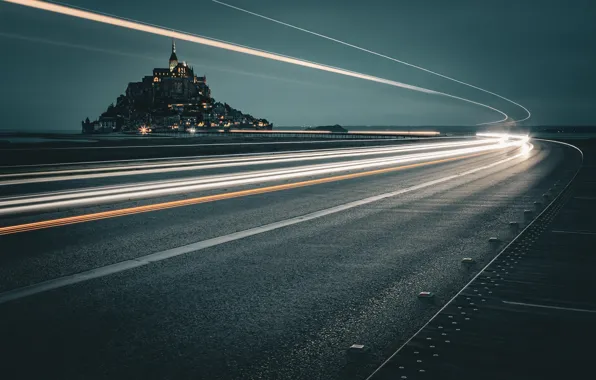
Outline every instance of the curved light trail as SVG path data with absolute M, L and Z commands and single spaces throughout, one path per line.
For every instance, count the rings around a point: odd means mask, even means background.
M 403 169 L 403 165 L 466 157 L 473 155 L 519 148 L 526 152 L 530 150 L 527 136 L 499 135 L 480 135 L 487 138 L 477 141 L 483 145 L 475 146 L 469 142 L 463 142 L 458 146 L 437 144 L 438 150 L 431 152 L 413 153 L 406 149 L 404 154 L 396 154 L 392 151 L 390 156 L 342 161 L 254 171 L 236 172 L 226 174 L 149 182 L 140 182 L 116 186 L 102 186 L 83 189 L 75 189 L 51 193 L 32 194 L 18 197 L 0 198 L 0 216 L 24 213 L 37 213 L 57 209 L 62 209 L 90 205 L 159 197 L 225 188 L 292 180 L 308 177 L 324 177 L 314 181 L 326 181 L 325 177 L 347 172 L 357 173 L 347 174 L 345 178 L 355 178 L 366 173 L 382 173 Z M 73 178 L 65 177 L 59 172 L 59 179 L 65 181 Z M 346 159 L 354 156 L 352 154 L 345 154 Z M 287 188 L 291 188 L 293 184 L 284 184 Z M 150 169 L 152 174 L 156 169 Z M 243 162 L 235 165 L 242 166 Z M 106 177 L 112 173 L 105 173 Z
M 461 97 L 421 87 L 353 71 L 266 51 L 211 38 L 174 30 L 129 19 L 103 14 L 93 11 L 36 0 L 3 0 L 6 2 L 79 18 L 106 24 L 186 41 L 236 52 L 282 62 L 361 79 L 407 89 L 428 94 L 442 96 L 462 101 L 489 109 L 502 115 L 503 119 L 491 123 L 506 122 L 509 118 L 507 114 L 495 108 L 485 104 Z
M 511 103 L 523 109 L 528 114 L 525 118 L 518 120 L 514 120 L 514 122 L 521 122 L 527 120 L 531 117 L 531 112 L 524 106 L 512 100 L 493 92 L 456 79 L 422 67 L 373 51 L 341 40 L 306 29 L 272 18 L 229 4 L 216 0 L 212 0 L 212 2 L 264 19 L 285 26 L 313 35 L 353 48 L 408 66 L 458 83 L 492 95 Z M 492 124 L 497 122 L 478 123 L 478 125 L 485 125 Z
M 483 145 L 498 140 L 494 139 L 476 140 L 460 142 L 436 143 L 371 149 L 369 148 L 347 149 L 327 151 L 312 151 L 293 153 L 279 153 L 268 155 L 262 154 L 252 157 L 204 158 L 171 162 L 147 163 L 132 165 L 120 165 L 91 168 L 25 172 L 21 173 L 0 174 L 0 187 L 14 185 L 35 183 L 104 178 L 113 177 L 193 171 L 209 169 L 217 169 L 243 166 L 264 165 L 311 161 L 329 159 L 340 159 L 388 154 L 397 154 L 409 152 L 440 149 L 449 149 Z

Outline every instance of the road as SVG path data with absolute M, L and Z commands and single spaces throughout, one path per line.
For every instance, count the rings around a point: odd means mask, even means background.
M 379 138 L 369 135 L 365 138 L 335 139 L 288 137 L 270 137 L 257 135 L 249 137 L 233 134 L 222 134 L 218 136 L 176 137 L 134 136 L 116 138 L 109 135 L 98 135 L 89 136 L 73 135 L 69 138 L 41 135 L 37 137 L 7 137 L 0 135 L 0 164 L 5 165 L 27 165 L 55 164 L 88 161 L 99 161 L 133 159 L 144 159 L 172 157 L 220 155 L 226 153 L 266 153 L 304 149 L 325 149 L 374 145 L 390 145 L 410 142 L 444 140 L 446 137 L 420 137 L 403 135 L 390 138 L 383 136 Z
M 523 214 L 555 180 L 568 180 L 577 167 L 573 149 L 550 142 L 530 141 L 533 149 L 519 141 L 503 142 L 488 138 L 388 146 L 218 157 L 94 163 L 5 169 L 0 181 L 3 196 L 0 200 L 0 296 L 2 373 L 13 374 L 7 378 L 113 378 L 298 379 L 363 378 L 428 320 L 452 296 L 512 237 L 509 221 L 523 221 Z M 355 364 L 346 360 L 346 349 L 356 342 L 370 348 L 365 360 Z M 430 302 L 417 298 L 420 291 L 432 291 L 436 297 Z M 471 267 L 460 264 L 463 257 L 473 257 L 477 264 Z M 487 242 L 495 235 L 501 243 Z

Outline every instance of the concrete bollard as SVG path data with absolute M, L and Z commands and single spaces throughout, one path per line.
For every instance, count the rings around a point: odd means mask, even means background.
M 347 353 L 347 358 L 349 362 L 358 362 L 366 359 L 368 352 L 369 354 L 369 349 L 367 346 L 360 344 L 353 344 L 348 348 Z
M 550 195 L 546 193 L 542 195 L 542 196 L 545 201 L 548 201 L 550 199 Z
M 475 268 L 476 266 L 476 261 L 472 258 L 468 257 L 464 257 L 461 261 L 463 267 L 467 270 L 471 270 Z
M 534 203 L 535 211 L 538 213 L 542 208 L 542 202 L 536 201 Z
M 425 299 L 430 299 L 434 298 L 434 293 L 427 291 L 423 291 L 419 293 L 418 298 Z
M 519 222 L 513 221 L 509 223 L 510 232 L 514 235 L 518 235 L 517 234 L 519 231 Z
M 532 210 L 524 210 L 524 221 L 527 222 L 531 221 L 532 219 L 534 214 Z

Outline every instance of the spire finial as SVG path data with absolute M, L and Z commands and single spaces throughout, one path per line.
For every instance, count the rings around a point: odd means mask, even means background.
M 176 53 L 176 50 L 175 41 L 176 40 L 172 39 L 172 53 Z

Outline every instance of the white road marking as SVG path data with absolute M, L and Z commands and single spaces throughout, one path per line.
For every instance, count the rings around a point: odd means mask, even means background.
M 360 206 L 425 188 L 485 170 L 527 155 L 526 153 L 521 153 L 505 159 L 477 168 L 457 174 L 444 177 L 407 188 L 362 199 L 301 216 L 288 219 L 214 238 L 167 250 L 143 256 L 133 259 L 66 276 L 19 288 L 0 293 L 0 304 L 78 283 L 124 271 L 200 250 L 278 229 L 330 215 Z
M 480 276 L 500 257 L 502 253 L 508 250 L 517 240 L 521 236 L 529 229 L 540 216 L 544 214 L 555 201 L 560 197 L 562 193 L 560 193 L 544 207 L 537 217 L 535 218 L 511 241 L 463 287 L 446 303 L 420 328 L 412 335 L 396 350 L 368 376 L 365 380 L 372 380 L 375 375 L 383 368 L 407 345 L 417 336 L 458 297 Z M 564 188 L 565 191 L 575 179 L 580 171 L 584 156 L 582 150 L 575 146 L 561 141 L 541 139 L 535 139 L 535 140 L 565 145 L 578 151 L 581 157 L 580 169 L 578 169 L 572 178 Z
M 555 230 L 550 231 L 553 233 L 566 234 L 570 234 L 589 235 L 596 235 L 596 232 L 592 232 L 576 231 L 571 231 Z
M 562 307 L 546 305 L 535 304 L 519 302 L 506 301 L 502 301 L 503 303 L 513 305 L 525 306 L 529 307 L 542 308 L 559 310 L 568 311 L 581 312 L 592 313 L 596 313 L 596 310 L 584 309 L 574 308 Z

